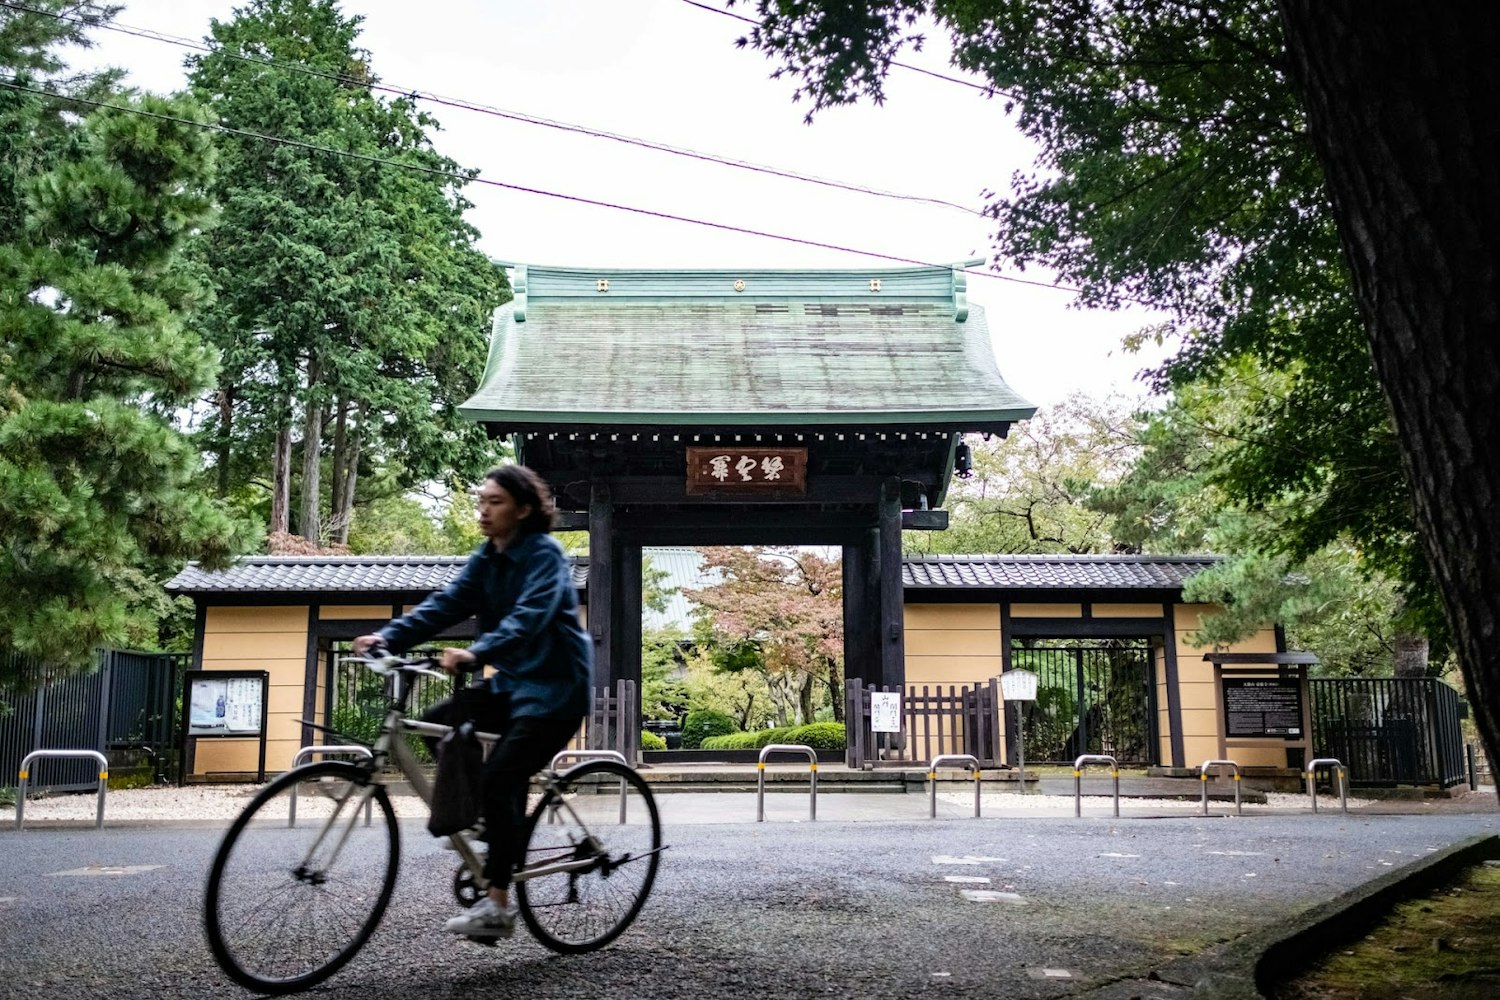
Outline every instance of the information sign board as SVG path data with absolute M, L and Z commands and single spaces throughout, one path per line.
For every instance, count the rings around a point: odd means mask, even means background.
M 893 733 L 901 731 L 900 692 L 871 692 L 871 713 L 872 731 Z
M 262 734 L 267 677 L 265 672 L 223 671 L 190 671 L 187 677 L 187 718 L 186 735 L 192 737 L 253 737 Z
M 1226 738 L 1280 738 L 1299 740 L 1303 738 L 1303 694 L 1301 682 L 1295 678 L 1249 678 L 1223 677 L 1222 682 Z

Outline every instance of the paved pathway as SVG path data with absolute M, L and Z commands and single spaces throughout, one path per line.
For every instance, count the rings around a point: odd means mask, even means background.
M 1147 1000 L 1182 996 L 1166 983 L 1151 985 L 1150 972 L 1188 955 L 1295 918 L 1301 912 L 1472 835 L 1500 833 L 1493 797 L 1468 803 L 1477 812 L 1427 815 L 1270 810 L 1242 818 L 1161 812 L 1113 819 L 1098 799 L 1081 820 L 1062 813 L 971 817 L 961 794 L 940 801 L 940 819 L 928 820 L 922 795 L 838 793 L 820 797 L 818 822 L 805 821 L 806 797 L 792 792 L 768 796 L 768 822 L 755 823 L 753 792 L 661 795 L 669 845 L 658 886 L 638 925 L 604 954 L 571 958 L 552 956 L 526 937 L 490 951 L 450 938 L 438 928 L 454 906 L 447 888 L 454 859 L 413 820 L 404 824 L 402 877 L 391 911 L 364 954 L 317 993 L 319 997 L 653 998 L 963 997 L 1103 997 L 1116 987 Z M 122 821 L 97 832 L 80 823 L 15 832 L 0 824 L 0 996 L 50 1000 L 85 995 L 135 1000 L 244 994 L 228 985 L 206 952 L 199 913 L 205 874 L 224 822 L 179 818 L 170 822 Z M 127 792 L 110 803 L 124 811 Z

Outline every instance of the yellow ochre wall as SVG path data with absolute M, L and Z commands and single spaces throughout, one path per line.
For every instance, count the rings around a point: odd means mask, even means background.
M 1183 722 L 1184 765 L 1195 768 L 1204 761 L 1221 757 L 1213 665 L 1202 658 L 1214 648 L 1193 645 L 1187 636 L 1201 627 L 1202 615 L 1214 613 L 1214 606 L 1199 604 L 1174 606 L 1176 652 Z M 1286 751 L 1279 747 L 1234 747 L 1227 754 L 1242 766 L 1286 767 Z M 1268 625 L 1256 633 L 1219 651 L 1231 652 L 1275 653 L 1277 649 L 1274 626 Z
M 981 683 L 1000 674 L 1002 668 L 1000 614 L 999 604 L 905 604 L 904 612 L 906 689 L 918 692 L 925 686 L 945 690 Z M 962 753 L 962 729 L 944 735 L 943 745 L 930 748 L 934 753 Z
M 287 768 L 300 745 L 301 728 L 297 721 L 302 718 L 309 610 L 306 605 L 255 607 L 211 607 L 206 610 L 202 670 L 265 670 L 268 674 L 268 696 L 266 726 L 266 766 L 268 775 Z M 255 738 L 209 738 L 196 740 L 192 775 L 256 773 L 260 742 Z

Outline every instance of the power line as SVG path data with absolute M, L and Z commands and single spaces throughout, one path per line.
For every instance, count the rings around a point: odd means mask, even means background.
M 86 98 L 60 94 L 47 90 L 0 80 L 0 88 L 47 97 L 93 108 L 111 110 L 285 146 L 352 159 L 377 165 L 394 167 L 432 176 L 634 214 L 667 221 L 677 222 L 815 248 L 832 250 L 884 261 L 929 268 L 947 268 L 971 275 L 1018 284 L 1077 294 L 1083 292 L 1080 288 L 1020 278 L 995 272 L 913 259 L 821 241 L 807 239 L 584 197 L 508 183 L 482 177 L 420 165 L 212 123 L 207 123 Z
M 1014 99 L 1015 95 L 990 85 L 982 84 L 947 75 L 921 67 L 892 60 L 890 66 L 932 77 L 939 80 L 971 88 L 982 92 L 987 96 L 999 95 Z M 722 15 L 760 28 L 760 22 L 755 19 L 736 14 L 729 10 L 693 0 L 681 0 L 688 5 L 706 11 Z
M 929 204 L 956 210 L 982 218 L 985 213 L 965 205 L 935 197 L 894 192 L 854 183 L 818 177 L 783 168 L 754 163 L 604 130 L 592 128 L 424 91 L 398 87 L 274 59 L 242 55 L 152 29 L 109 22 L 90 26 L 137 38 L 164 43 L 208 54 L 216 53 L 234 60 L 347 84 L 354 83 L 374 91 L 499 118 L 612 141 L 654 151 L 790 180 L 894 200 Z M 85 23 L 83 19 L 61 13 L 44 11 L 5 0 L 0 0 L 0 7 L 49 17 L 78 24 Z

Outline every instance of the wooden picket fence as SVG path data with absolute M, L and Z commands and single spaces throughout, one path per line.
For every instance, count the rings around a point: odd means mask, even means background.
M 853 768 L 925 764 L 941 754 L 971 754 L 979 760 L 981 767 L 997 767 L 1001 764 L 1000 708 L 1002 703 L 997 677 L 974 685 L 907 685 L 900 689 L 868 686 L 857 679 L 849 679 L 846 689 L 846 763 Z M 897 733 L 874 733 L 871 727 L 871 693 L 897 691 L 901 696 L 901 730 Z

